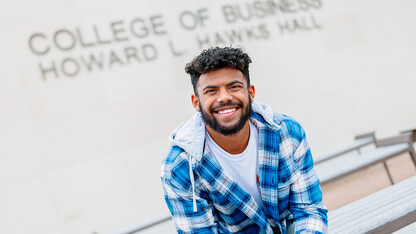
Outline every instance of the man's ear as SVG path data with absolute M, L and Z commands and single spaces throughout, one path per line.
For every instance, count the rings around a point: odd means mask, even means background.
M 192 94 L 191 97 L 191 101 L 193 106 L 198 113 L 200 111 L 199 104 L 199 100 L 197 96 L 198 95 Z
M 252 101 L 254 101 L 255 94 L 255 90 L 254 85 L 250 85 L 249 89 L 248 90 L 250 96 Z

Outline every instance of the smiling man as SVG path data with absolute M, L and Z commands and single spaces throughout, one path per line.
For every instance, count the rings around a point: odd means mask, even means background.
M 250 84 L 249 69 L 251 58 L 239 48 L 215 48 L 205 50 L 186 65 L 185 71 L 191 76 L 194 93 L 191 97 L 192 103 L 197 113 L 178 127 L 170 136 L 171 149 L 162 166 L 161 177 L 166 201 L 177 229 L 178 233 L 279 233 L 296 232 L 327 233 L 327 211 L 323 205 L 319 181 L 314 170 L 312 156 L 302 127 L 293 118 L 273 112 L 270 106 L 253 103 L 256 88 Z

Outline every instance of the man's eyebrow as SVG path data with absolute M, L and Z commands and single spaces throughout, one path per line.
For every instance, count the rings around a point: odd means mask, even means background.
M 227 84 L 225 85 L 228 86 L 238 83 L 244 85 L 244 83 L 240 81 L 236 80 L 231 82 L 230 82 Z M 204 87 L 203 90 L 214 88 L 218 88 L 218 86 L 210 85 L 208 85 Z
M 243 82 L 236 80 L 234 81 L 233 81 L 227 84 L 226 86 L 228 86 L 238 83 L 244 85 Z
M 209 85 L 205 87 L 204 86 L 203 90 L 214 88 L 216 88 L 218 87 L 213 85 Z

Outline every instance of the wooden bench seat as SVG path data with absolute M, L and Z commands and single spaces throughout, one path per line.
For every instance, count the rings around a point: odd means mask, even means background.
M 329 225 L 329 233 L 390 233 L 410 224 L 416 222 L 416 176 L 412 177 L 373 194 L 349 204 L 334 211 L 328 213 Z

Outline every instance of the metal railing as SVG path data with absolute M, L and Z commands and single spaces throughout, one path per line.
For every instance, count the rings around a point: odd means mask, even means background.
M 111 233 L 112 234 L 130 234 L 137 233 L 146 229 L 153 227 L 162 223 L 170 220 L 172 218 L 171 217 L 170 213 L 165 213 L 159 216 L 144 220 L 139 223 L 128 226 L 121 230 Z

